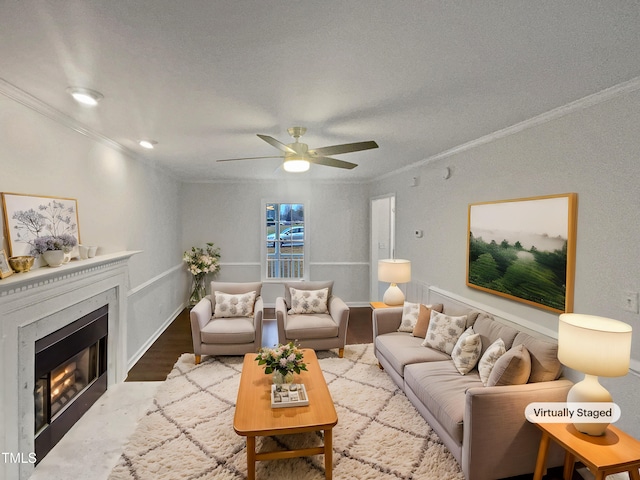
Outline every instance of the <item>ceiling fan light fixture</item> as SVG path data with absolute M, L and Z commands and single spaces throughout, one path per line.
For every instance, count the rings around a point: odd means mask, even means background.
M 96 106 L 100 100 L 105 97 L 100 93 L 93 90 L 81 87 L 69 87 L 67 91 L 74 99 L 77 102 L 83 105 L 90 106 Z
M 284 170 L 288 172 L 297 173 L 308 171 L 310 167 L 310 162 L 304 159 L 300 158 L 293 158 L 291 159 L 285 159 L 283 166 Z

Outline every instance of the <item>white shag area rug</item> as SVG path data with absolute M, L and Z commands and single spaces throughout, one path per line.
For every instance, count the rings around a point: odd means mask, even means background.
M 109 480 L 177 480 L 246 479 L 246 439 L 233 431 L 233 419 L 243 357 L 205 357 L 201 365 L 195 366 L 193 354 L 182 354 L 164 383 L 160 386 L 152 407 L 140 421 L 117 465 L 111 472 Z M 378 368 L 371 344 L 346 346 L 344 358 L 338 358 L 336 351 L 316 352 L 338 413 L 338 424 L 333 430 L 333 478 L 337 480 L 464 479 L 458 464 L 430 427 L 387 375 Z M 324 480 L 323 455 L 293 459 L 257 462 L 256 473 L 258 479 Z M 256 444 L 266 450 L 318 445 L 323 441 L 320 432 L 272 437 L 258 437 Z

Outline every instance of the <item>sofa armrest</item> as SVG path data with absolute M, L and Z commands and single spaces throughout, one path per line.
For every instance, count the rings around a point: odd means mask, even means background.
M 565 402 L 569 390 L 573 383 L 563 378 L 555 381 L 531 383 L 511 386 L 473 387 L 466 391 L 463 433 L 462 469 L 467 480 L 509 477 L 534 471 L 541 432 L 525 418 L 525 409 L 528 404 L 534 402 Z M 555 459 L 550 457 L 552 462 L 562 462 L 562 457 L 556 453 Z
M 373 329 L 373 338 L 375 344 L 375 338 L 380 335 L 397 331 L 401 324 L 402 318 L 403 307 L 388 307 L 390 308 L 374 309 L 372 315 Z
M 196 355 L 200 355 L 200 350 L 201 338 L 200 333 L 201 331 L 211 319 L 213 313 L 211 299 L 209 295 L 207 295 L 196 304 L 190 311 L 190 319 L 194 352 Z

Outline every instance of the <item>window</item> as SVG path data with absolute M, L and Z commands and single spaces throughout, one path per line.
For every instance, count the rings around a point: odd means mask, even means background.
M 305 277 L 305 224 L 304 205 L 299 203 L 266 203 L 265 217 L 266 252 L 266 279 L 300 279 Z

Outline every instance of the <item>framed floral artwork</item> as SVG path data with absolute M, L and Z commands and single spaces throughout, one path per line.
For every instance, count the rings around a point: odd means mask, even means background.
M 468 210 L 467 286 L 544 309 L 560 313 L 573 311 L 573 301 L 577 216 L 577 193 L 555 195 L 471 204 Z
M 46 236 L 57 236 L 65 234 L 73 236 L 79 245 L 80 241 L 77 199 L 10 193 L 2 193 L 3 212 L 8 243 L 11 256 L 29 255 L 35 238 Z

